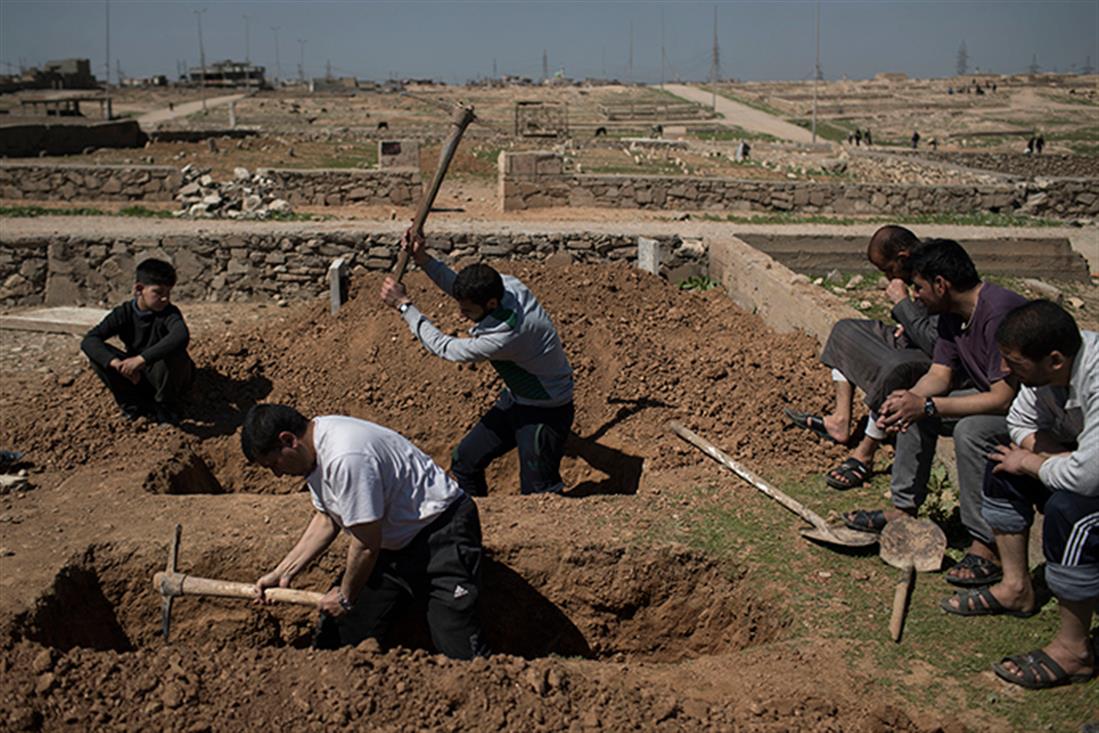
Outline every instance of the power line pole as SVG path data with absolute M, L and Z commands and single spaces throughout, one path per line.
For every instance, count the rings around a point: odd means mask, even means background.
M 813 94 L 812 119 L 812 141 L 815 145 L 817 138 L 817 103 L 819 82 L 822 76 L 820 62 L 820 2 L 817 0 L 816 7 L 816 21 L 815 25 L 816 49 L 816 56 L 814 73 Z
M 717 30 L 718 24 L 717 6 L 715 4 L 714 9 L 713 40 L 712 57 L 710 80 L 712 87 L 712 108 L 716 113 L 716 92 L 717 86 L 720 76 L 720 63 L 718 34 Z
M 275 81 L 277 86 L 281 76 L 281 69 L 279 57 L 279 41 L 278 37 L 279 27 L 275 26 L 271 27 L 274 37 L 275 63 Z
M 633 29 L 633 21 L 631 20 L 629 24 L 629 41 L 628 54 L 627 77 L 628 83 L 633 81 L 634 44 Z
M 299 80 L 303 85 L 305 82 L 304 59 L 304 49 L 306 42 L 304 39 L 297 39 L 300 49 L 298 70 Z
M 958 76 L 965 76 L 968 72 L 968 53 L 964 39 L 960 45 L 957 53 L 956 68 L 956 72 Z
M 249 22 L 249 15 L 242 15 L 244 23 L 245 49 L 245 63 L 250 64 L 250 45 Z
M 109 88 L 110 82 L 110 7 L 109 0 L 105 1 L 106 20 L 105 61 L 105 86 Z
M 545 48 L 542 55 L 542 79 L 544 83 L 549 77 L 548 70 L 548 56 Z
M 665 83 L 665 63 L 666 59 L 665 46 L 665 32 L 664 11 L 662 6 L 661 11 L 661 22 L 660 35 L 661 47 L 660 51 L 661 57 L 661 77 L 660 86 L 663 91 Z
M 201 20 L 202 14 L 206 12 L 206 8 L 194 10 L 197 22 L 198 32 L 200 63 L 200 72 L 201 76 L 200 80 L 202 107 L 203 113 L 207 114 L 206 97 L 205 91 L 206 83 L 206 70 Z
M 498 79 L 497 65 L 497 61 L 494 56 L 492 67 L 492 74 L 494 79 Z

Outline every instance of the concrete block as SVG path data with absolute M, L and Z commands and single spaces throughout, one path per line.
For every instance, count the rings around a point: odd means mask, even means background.
M 662 256 L 661 245 L 657 240 L 643 237 L 638 237 L 637 264 L 638 268 L 655 275 L 660 273 L 660 269 Z

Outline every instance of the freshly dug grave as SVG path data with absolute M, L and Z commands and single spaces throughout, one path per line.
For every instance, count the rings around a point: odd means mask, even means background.
M 386 730 L 622 730 L 626 729 L 779 731 L 930 730 L 888 705 L 860 700 L 849 680 L 840 685 L 789 671 L 810 663 L 820 665 L 819 652 L 770 644 L 765 657 L 741 660 L 736 675 L 714 675 L 704 664 L 696 671 L 697 691 L 665 676 L 661 661 L 732 652 L 777 638 L 777 613 L 757 602 L 715 565 L 687 552 L 586 548 L 559 553 L 549 547 L 517 546 L 496 551 L 486 571 L 486 585 L 499 595 L 485 600 L 502 617 L 486 619 L 486 630 L 504 654 L 464 664 L 404 646 L 385 651 L 374 641 L 331 653 L 307 649 L 305 614 L 290 608 L 259 609 L 244 603 L 185 598 L 176 601 L 172 646 L 166 648 L 157 637 L 158 600 L 147 579 L 155 564 L 149 554 L 122 546 L 93 546 L 65 567 L 32 609 L 8 625 L 0 665 L 6 683 L 0 691 L 0 723 L 5 729 L 30 730 L 59 728 L 208 730 L 231 726 L 247 730 L 304 724 L 309 730 L 365 725 Z M 249 561 L 230 546 L 205 551 L 192 570 L 217 574 L 239 573 Z M 507 645 L 533 635 L 573 658 L 524 653 Z M 542 605 L 562 616 L 588 649 L 568 651 L 565 627 L 550 620 Z M 739 686 L 747 695 L 728 695 L 725 685 Z M 528 588 L 517 593 L 516 577 Z M 584 655 L 608 661 L 583 661 Z
M 575 372 L 577 416 L 563 469 L 571 494 L 635 493 L 646 472 L 673 468 L 698 457 L 667 434 L 665 421 L 679 419 L 767 476 L 806 474 L 822 460 L 820 445 L 783 425 L 783 406 L 821 407 L 832 393 L 827 371 L 817 363 L 817 346 L 805 335 L 772 333 L 758 317 L 743 312 L 720 292 L 683 292 L 626 264 L 551 266 L 503 261 L 498 269 L 522 278 L 539 297 L 556 324 Z M 189 451 L 200 456 L 224 491 L 285 492 L 297 489 L 299 481 L 279 480 L 244 463 L 236 433 L 244 412 L 256 401 L 285 401 L 307 414 L 349 414 L 374 420 L 402 432 L 446 467 L 452 448 L 496 397 L 502 385 L 488 365 L 458 365 L 427 355 L 398 316 L 377 299 L 381 276 L 364 274 L 353 281 L 352 299 L 333 318 L 325 300 L 276 311 L 263 324 L 194 343 L 192 350 L 200 369 L 183 429 L 127 424 L 89 371 L 64 388 L 50 379 L 37 398 L 0 415 L 0 433 L 41 466 L 63 469 L 100 461 L 154 467 L 147 489 L 168 493 L 188 493 L 171 485 L 173 471 L 192 463 Z M 412 299 L 444 330 L 460 335 L 469 324 L 461 321 L 453 302 L 418 272 L 407 278 Z M 492 491 L 517 492 L 517 468 L 514 455 L 495 464 L 489 475 Z

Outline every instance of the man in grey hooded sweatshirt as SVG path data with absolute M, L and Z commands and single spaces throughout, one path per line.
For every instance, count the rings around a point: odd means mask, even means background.
M 518 278 L 503 276 L 486 264 L 472 264 L 457 273 L 427 253 L 423 238 L 406 235 L 403 246 L 410 248 L 413 259 L 438 287 L 456 300 L 462 315 L 475 323 L 468 338 L 456 338 L 443 333 L 414 305 L 401 284 L 387 276 L 380 293 L 384 302 L 398 309 L 414 336 L 432 353 L 453 362 L 489 361 L 507 385 L 493 406 L 468 433 L 454 451 L 451 470 L 460 487 L 471 496 L 487 495 L 486 469 L 490 462 L 517 447 L 520 461 L 520 486 L 523 494 L 561 492 L 563 485 L 559 470 L 574 415 L 572 370 L 553 324 L 533 293 Z

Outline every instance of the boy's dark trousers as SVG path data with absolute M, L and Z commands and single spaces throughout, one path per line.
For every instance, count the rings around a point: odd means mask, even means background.
M 180 350 L 141 369 L 139 381 L 135 384 L 114 369 L 91 362 L 92 368 L 111 392 L 122 411 L 130 418 L 155 412 L 158 407 L 172 413 L 178 412 L 181 398 L 193 381 L 194 365 L 186 350 Z M 107 344 L 115 358 L 123 360 L 129 357 L 123 351 Z

